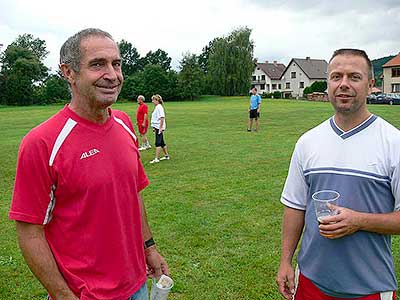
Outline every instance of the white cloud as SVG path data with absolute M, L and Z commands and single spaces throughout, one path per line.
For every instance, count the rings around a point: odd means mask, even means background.
M 400 2 L 396 0 L 385 0 L 381 1 L 365 0 L 349 1 L 345 0 L 325 1 L 314 0 L 300 1 L 288 0 L 284 1 L 272 0 L 210 0 L 194 1 L 174 0 L 132 1 L 126 0 L 113 2 L 102 0 L 93 1 L 71 0 L 64 2 L 45 0 L 1 0 L 0 5 L 0 43 L 4 43 L 3 49 L 21 34 L 30 33 L 35 37 L 45 40 L 50 53 L 45 63 L 55 71 L 57 67 L 59 49 L 67 38 L 83 28 L 98 27 L 110 32 L 117 41 L 124 39 L 132 43 L 143 56 L 150 50 L 163 49 L 173 58 L 173 67 L 177 67 L 183 53 L 188 52 L 199 54 L 204 46 L 216 37 L 228 34 L 232 30 L 240 26 L 247 26 L 253 29 L 252 38 L 255 44 L 255 56 L 261 60 L 277 60 L 286 64 L 294 57 L 310 57 L 328 59 L 334 50 L 343 47 L 364 48 L 372 59 L 400 52 L 400 22 L 398 17 L 400 13 Z

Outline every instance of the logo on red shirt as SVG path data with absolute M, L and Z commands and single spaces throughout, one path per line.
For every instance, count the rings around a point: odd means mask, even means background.
M 92 149 L 86 152 L 83 152 L 80 158 L 81 160 L 87 158 L 88 158 L 100 152 L 99 150 L 94 148 L 95 149 Z

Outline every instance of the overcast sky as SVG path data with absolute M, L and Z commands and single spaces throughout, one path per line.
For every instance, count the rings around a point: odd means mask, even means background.
M 46 41 L 47 49 L 50 53 L 44 63 L 54 71 L 57 67 L 59 49 L 67 38 L 83 28 L 98 27 L 111 33 L 116 41 L 124 39 L 132 43 L 143 57 L 148 51 L 160 48 L 167 52 L 172 59 L 172 65 L 176 70 L 184 52 L 200 54 L 203 47 L 209 43 L 213 38 L 229 34 L 232 30 L 241 26 L 246 26 L 252 29 L 252 36 L 255 46 L 254 55 L 259 62 L 276 60 L 287 65 L 291 58 L 303 58 L 308 57 L 328 60 L 335 49 L 346 47 L 352 47 L 366 50 L 371 59 L 400 53 L 400 0 L 308 0 L 304 1 L 286 0 L 203 0 L 199 1 L 181 0 L 152 0 L 140 1 L 117 0 L 111 1 L 93 0 L 0 0 L 0 43 L 3 50 L 21 34 L 27 33 Z

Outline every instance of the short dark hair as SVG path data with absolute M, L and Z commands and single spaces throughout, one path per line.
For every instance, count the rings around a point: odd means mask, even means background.
M 368 56 L 364 50 L 348 48 L 343 48 L 341 49 L 335 50 L 330 60 L 329 59 L 329 64 L 336 56 L 341 55 L 351 55 L 363 57 L 366 61 L 368 66 L 368 77 L 369 79 L 373 79 L 374 78 L 374 74 L 373 67 L 371 61 Z
M 108 32 L 95 28 L 88 28 L 83 30 L 82 30 L 77 33 L 69 38 L 67 40 L 62 46 L 60 52 L 60 64 L 65 64 L 70 66 L 74 71 L 78 72 L 80 71 L 81 49 L 81 44 L 82 40 L 92 36 L 96 36 L 109 38 L 113 40 L 112 36 Z
M 251 88 L 254 89 L 257 91 L 257 88 L 255 87 Z

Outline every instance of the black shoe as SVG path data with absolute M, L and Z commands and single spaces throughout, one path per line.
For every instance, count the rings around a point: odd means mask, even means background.
M 251 132 L 251 129 L 247 129 L 247 132 Z

